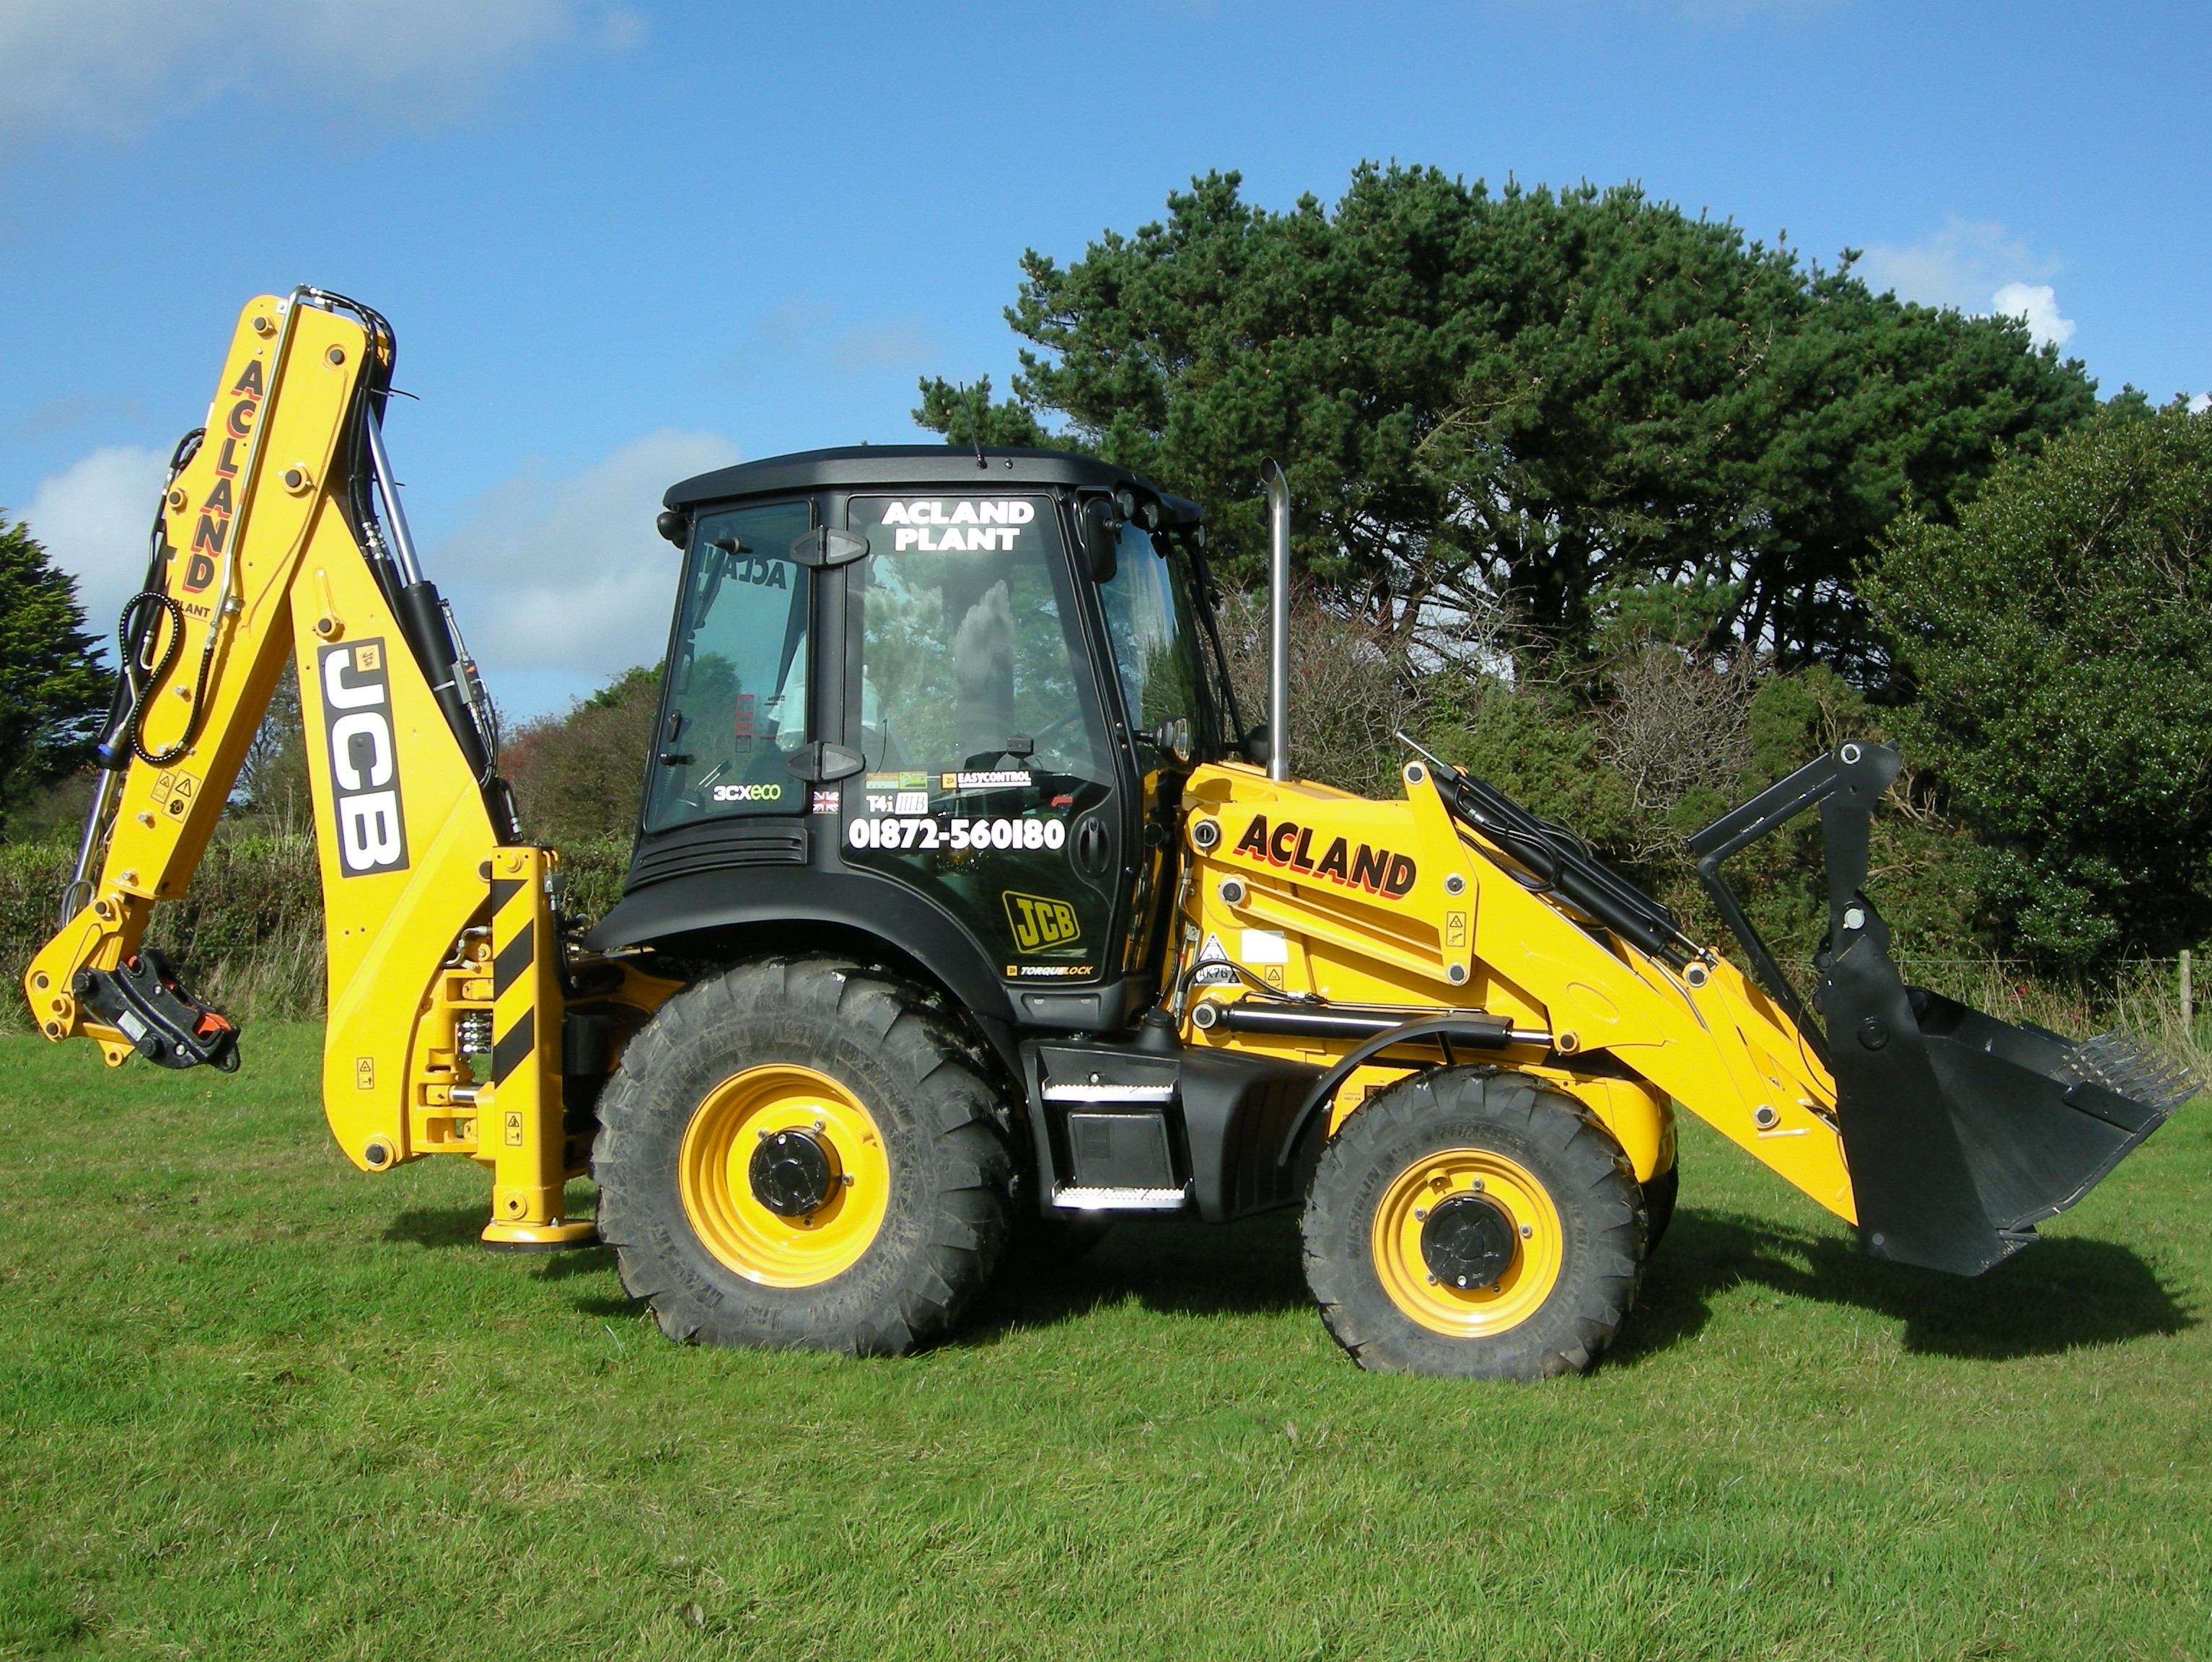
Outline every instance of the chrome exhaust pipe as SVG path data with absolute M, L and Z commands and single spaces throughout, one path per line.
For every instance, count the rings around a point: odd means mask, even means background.
M 1290 498 L 1286 477 L 1278 463 L 1267 462 L 1262 476 L 1269 509 L 1269 637 L 1270 646 L 1267 776 L 1271 781 L 1284 782 L 1290 779 L 1288 749 L 1289 706 L 1290 532 Z

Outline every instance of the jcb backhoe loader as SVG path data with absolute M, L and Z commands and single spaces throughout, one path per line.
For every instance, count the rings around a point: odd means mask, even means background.
M 366 1171 L 457 1153 L 491 1168 L 491 1246 L 538 1250 L 602 1240 L 672 1337 L 898 1353 L 945 1331 L 1008 1250 L 1041 1253 L 1129 1213 L 1225 1221 L 1302 1204 L 1305 1265 L 1328 1329 L 1367 1368 L 1527 1379 L 1589 1366 L 1626 1316 L 1677 1190 L 1672 1105 L 1681 1104 L 1847 1222 L 1877 1257 L 1973 1275 L 2021 1247 L 2161 1122 L 2189 1083 L 2120 1039 L 2071 1044 L 1902 985 L 1865 880 L 1869 816 L 1899 765 L 1887 748 L 1847 743 L 1700 834 L 1693 848 L 1751 976 L 1555 827 L 1409 743 L 1402 801 L 1374 802 L 1295 778 L 1285 741 L 1288 489 L 1271 479 L 1273 669 L 1267 724 L 1245 731 L 1211 616 L 1200 509 L 1102 461 L 1034 451 L 902 446 L 817 452 L 726 468 L 674 486 L 659 524 L 682 558 L 653 752 L 624 897 L 586 936 L 561 911 L 558 853 L 521 835 L 474 670 L 409 537 L 381 434 L 395 340 L 369 307 L 308 288 L 245 308 L 204 428 L 179 447 L 122 636 L 124 672 L 64 920 L 24 982 L 42 1030 L 170 1067 L 238 1065 L 237 1035 L 141 937 L 155 907 L 185 892 L 288 654 L 296 665 L 311 756 L 330 963 L 323 1101 L 339 1146 Z M 1721 863 L 1755 838 L 1817 806 L 1831 895 L 1814 1017 L 1735 904 Z M 597 1219 L 567 1215 L 565 1186 L 590 1171 Z

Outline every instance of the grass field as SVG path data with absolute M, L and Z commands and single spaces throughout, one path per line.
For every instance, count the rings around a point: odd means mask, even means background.
M 466 1163 L 425 1162 L 378 1180 L 357 1174 L 328 1145 L 313 1094 L 314 1028 L 258 1028 L 240 1077 L 101 1070 L 91 1048 L 0 1038 L 0 1655 L 13 1657 L 549 1658 L 1729 1657 L 2193 1657 L 2212 1655 L 2211 1112 L 2188 1109 L 2035 1250 L 1967 1284 L 1857 1259 L 1838 1227 L 1700 1128 L 1687 1131 L 1683 1204 L 1624 1344 L 1594 1376 L 1526 1389 L 1363 1375 L 1334 1348 L 1307 1303 L 1288 1217 L 1223 1229 L 1127 1226 L 1082 1267 L 998 1288 L 952 1344 L 899 1362 L 677 1349 L 621 1295 L 606 1253 L 501 1259 L 474 1246 L 488 1186 Z

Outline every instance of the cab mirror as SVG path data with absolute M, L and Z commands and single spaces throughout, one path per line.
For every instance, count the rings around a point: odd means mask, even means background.
M 1109 499 L 1094 496 L 1079 505 L 1077 514 L 1078 537 L 1086 569 L 1093 581 L 1102 585 L 1111 581 L 1116 573 L 1120 519 Z

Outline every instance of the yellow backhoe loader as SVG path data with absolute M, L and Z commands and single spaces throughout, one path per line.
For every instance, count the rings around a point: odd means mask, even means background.
M 1845 743 L 1699 834 L 1693 852 L 1749 974 L 1553 825 L 1407 742 L 1403 800 L 1375 802 L 1295 778 L 1285 740 L 1289 494 L 1270 479 L 1273 660 L 1267 721 L 1246 730 L 1214 631 L 1199 507 L 1096 458 L 974 446 L 872 446 L 781 457 L 697 476 L 670 489 L 659 529 L 682 553 L 654 746 L 623 900 L 587 933 L 562 911 L 558 855 L 521 834 L 476 671 L 410 541 L 381 434 L 396 343 L 370 307 L 306 287 L 244 309 L 204 427 L 178 448 L 143 588 L 123 615 L 123 680 L 100 748 L 100 784 L 58 929 L 24 980 L 40 1028 L 165 1066 L 238 1065 L 238 1035 L 141 937 L 155 907 L 185 893 L 287 657 L 296 665 L 313 775 L 329 962 L 323 1101 L 339 1147 L 369 1173 L 447 1153 L 490 1168 L 489 1246 L 538 1251 L 602 1240 L 673 1338 L 897 1353 L 945 1332 L 1006 1252 L 1073 1251 L 1129 1213 L 1219 1222 L 1299 1204 L 1309 1280 L 1330 1331 L 1367 1368 L 1529 1379 L 1590 1366 L 1626 1317 L 1677 1191 L 1673 1107 L 1683 1106 L 1845 1221 L 1876 1256 L 1974 1275 L 2021 1247 L 2158 1125 L 2191 1083 L 2122 1038 L 2072 1044 L 1902 985 L 1865 882 L 1869 817 L 1899 764 L 1884 746 Z M 1723 862 L 1796 814 L 1818 808 L 1829 866 L 1830 925 L 1811 1011 L 1735 904 Z M 590 1172 L 597 1217 L 568 1216 L 566 1186 Z

